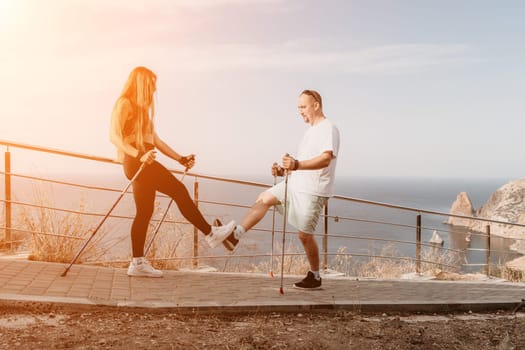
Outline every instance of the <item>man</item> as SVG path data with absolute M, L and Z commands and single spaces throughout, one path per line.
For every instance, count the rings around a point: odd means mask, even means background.
M 287 200 L 287 210 L 288 222 L 299 230 L 298 234 L 304 248 L 311 270 L 304 279 L 294 284 L 294 287 L 302 289 L 313 289 L 320 288 L 322 284 L 319 269 L 319 250 L 314 234 L 319 216 L 328 199 L 333 193 L 333 188 L 337 156 L 339 149 L 339 130 L 324 116 L 322 108 L 322 98 L 318 92 L 311 90 L 305 90 L 300 94 L 298 108 L 303 120 L 311 126 L 306 132 L 299 146 L 297 159 L 287 154 L 282 158 L 282 168 L 275 163 L 272 167 L 272 175 L 284 176 L 287 171 L 289 175 Z M 228 250 L 233 250 L 237 245 L 240 238 L 263 218 L 270 207 L 275 206 L 282 214 L 285 195 L 285 182 L 283 181 L 259 195 L 255 202 L 240 224 L 236 226 L 233 232 L 223 243 Z

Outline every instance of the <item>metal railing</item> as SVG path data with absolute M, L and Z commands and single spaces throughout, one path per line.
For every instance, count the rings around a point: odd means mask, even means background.
M 442 261 L 434 261 L 422 256 L 422 249 L 438 250 L 443 254 L 449 253 L 462 254 L 464 250 L 441 247 L 423 241 L 422 232 L 432 230 L 444 232 L 443 228 L 427 227 L 422 224 L 422 215 L 463 219 L 486 222 L 485 232 L 472 234 L 485 241 L 485 248 L 469 248 L 470 251 L 485 251 L 485 262 L 478 264 L 461 264 L 470 266 L 477 265 L 485 268 L 485 272 L 490 275 L 492 253 L 496 252 L 491 246 L 491 224 L 510 225 L 524 228 L 525 225 L 490 219 L 460 215 L 403 206 L 357 198 L 335 195 L 324 208 L 322 234 L 314 234 L 322 240 L 321 257 L 321 267 L 325 270 L 329 268 L 329 257 L 358 257 L 406 261 L 414 264 L 416 273 L 422 273 L 422 264 L 428 264 L 457 270 L 458 266 Z M 105 213 L 84 211 L 13 200 L 13 185 L 12 180 L 16 178 L 31 181 L 37 181 L 94 191 L 120 192 L 119 189 L 101 186 L 94 186 L 12 172 L 12 160 L 10 148 L 14 148 L 116 165 L 121 165 L 112 159 L 84 154 L 1 140 L 0 145 L 7 146 L 4 155 L 4 171 L 0 173 L 4 178 L 4 199 L 0 199 L 4 204 L 4 222 L 1 228 L 5 233 L 3 246 L 13 247 L 20 240 L 14 240 L 12 236 L 13 232 L 28 233 L 32 235 L 47 235 L 78 240 L 80 237 L 26 229 L 28 228 L 13 224 L 13 210 L 15 206 L 41 209 L 90 217 L 102 217 Z M 380 254 L 352 252 L 334 252 L 329 250 L 330 243 L 339 240 L 365 241 L 374 243 L 407 245 L 415 248 L 414 256 L 401 256 L 389 254 Z M 348 204 L 387 209 L 414 214 L 412 223 L 393 222 L 383 218 L 377 219 L 366 217 L 354 217 L 338 215 L 328 209 L 337 201 Z M 250 206 L 237 203 L 202 199 L 199 183 L 204 180 L 216 183 L 224 183 L 263 189 L 270 187 L 268 184 L 206 175 L 195 173 L 186 173 L 187 178 L 193 178 L 193 198 L 197 206 L 204 204 L 224 207 L 245 209 Z M 413 235 L 414 239 L 400 239 L 345 233 L 337 233 L 331 230 L 330 221 L 334 223 L 347 223 L 383 226 L 393 229 L 402 230 L 402 235 Z M 271 252 L 261 253 L 226 255 L 215 255 L 199 254 L 199 235 L 197 229 L 193 228 L 192 256 L 156 257 L 155 260 L 190 260 L 194 268 L 199 266 L 200 260 L 227 259 L 250 259 L 274 256 L 274 243 L 272 239 Z M 270 228 L 259 225 L 252 230 L 267 233 L 280 233 L 274 227 Z M 114 214 L 109 217 L 116 219 L 129 220 L 133 219 L 133 215 L 120 215 Z M 187 225 L 187 221 L 167 219 L 165 223 Z M 286 252 L 286 257 L 304 256 L 303 253 Z M 171 170 L 175 174 L 183 174 L 183 171 Z M 153 218 L 152 223 L 158 222 L 159 218 Z M 452 230 L 448 234 L 455 234 Z M 159 198 L 165 197 L 159 194 Z

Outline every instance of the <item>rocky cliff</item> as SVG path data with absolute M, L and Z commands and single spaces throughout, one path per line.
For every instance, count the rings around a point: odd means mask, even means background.
M 465 192 L 461 192 L 457 197 L 451 208 L 450 213 L 460 215 L 470 216 L 514 223 L 525 224 L 525 179 L 518 179 L 510 182 L 504 185 L 494 192 L 483 206 L 479 210 L 475 211 L 469 198 Z M 511 225 L 497 224 L 490 224 L 491 228 L 491 233 L 499 236 L 511 238 L 520 238 L 525 239 L 525 227 L 516 227 Z M 474 231 L 485 232 L 487 223 L 483 221 L 455 218 L 450 217 L 447 223 L 451 225 L 467 227 Z

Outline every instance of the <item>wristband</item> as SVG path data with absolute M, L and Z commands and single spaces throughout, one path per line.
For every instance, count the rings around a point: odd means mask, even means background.
M 296 159 L 294 159 L 294 165 L 293 170 L 297 170 L 299 167 L 299 161 Z
M 139 150 L 137 156 L 135 158 L 138 160 L 140 160 L 142 157 L 146 152 L 142 151 Z

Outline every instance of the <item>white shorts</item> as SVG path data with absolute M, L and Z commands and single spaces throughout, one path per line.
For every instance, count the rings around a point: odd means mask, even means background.
M 287 203 L 287 222 L 300 231 L 307 233 L 314 233 L 321 213 L 328 199 L 329 198 L 295 191 L 288 184 Z M 285 194 L 285 183 L 282 181 L 266 191 L 273 195 L 282 203 L 276 206 L 277 211 L 283 215 L 284 209 L 283 205 Z

